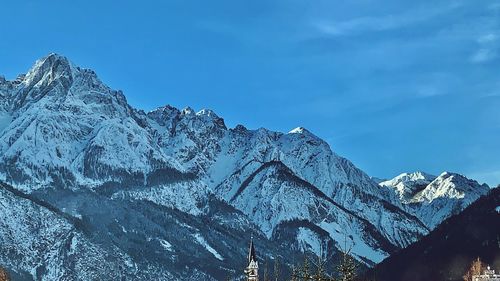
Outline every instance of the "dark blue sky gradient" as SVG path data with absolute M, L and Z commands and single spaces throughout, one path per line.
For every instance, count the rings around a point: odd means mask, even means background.
M 494 186 L 500 181 L 500 1 L 402 1 L 398 0 L 308 1 L 289 0 L 285 1 L 139 1 L 49 1 L 2 1 L 0 16 L 0 73 L 11 79 L 21 72 L 26 72 L 35 60 L 52 52 L 63 54 L 80 66 L 94 69 L 103 81 L 114 88 L 123 90 L 132 106 L 147 110 L 169 103 L 177 107 L 211 108 L 224 118 L 230 127 L 240 123 L 250 128 L 264 127 L 285 132 L 302 125 L 330 143 L 334 151 L 348 158 L 372 176 L 392 177 L 402 172 L 420 170 L 436 174 L 446 170 L 461 173 Z

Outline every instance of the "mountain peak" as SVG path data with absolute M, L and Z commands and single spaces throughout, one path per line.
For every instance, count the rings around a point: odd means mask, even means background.
M 155 109 L 148 112 L 147 116 L 151 118 L 159 124 L 163 126 L 170 120 L 176 116 L 177 116 L 182 113 L 181 112 L 180 110 L 172 106 L 167 104 L 167 105 L 159 107 Z
M 397 178 L 399 178 L 409 180 L 426 180 L 431 181 L 435 179 L 436 177 L 437 176 L 433 175 L 420 171 L 415 171 L 417 172 L 407 173 L 403 173 L 396 177 Z
M 196 111 L 196 115 L 202 115 L 218 117 L 213 110 L 205 108 L 203 108 L 203 109 L 197 112 Z
M 48 66 L 53 66 L 57 64 L 60 64 L 66 66 L 73 66 L 72 62 L 66 57 L 62 55 L 55 53 L 51 53 L 46 56 L 42 58 L 35 62 L 35 67 Z
M 446 171 L 442 173 L 437 177 L 436 177 L 435 181 L 440 181 L 459 182 L 468 182 L 472 183 L 476 181 L 474 181 L 469 179 L 463 175 Z
M 53 53 L 49 53 L 44 59 L 59 60 L 60 60 L 64 61 L 69 62 L 68 58 L 62 55 L 52 52 Z
M 188 115 L 195 114 L 195 112 L 192 108 L 188 106 L 189 107 L 184 107 L 186 108 L 182 109 L 181 114 L 184 115 Z
M 302 136 L 307 137 L 310 139 L 324 143 L 324 140 L 323 140 L 304 127 L 298 126 L 300 127 L 295 128 L 288 132 L 288 135 L 294 136 L 294 135 L 298 136 Z
M 168 104 L 167 105 L 159 107 L 155 109 L 150 111 L 150 112 L 161 111 L 167 111 L 167 112 L 175 110 L 178 111 L 178 109 L 173 106 L 172 106 Z
M 399 175 L 392 179 L 384 181 L 379 183 L 380 186 L 392 188 L 397 193 L 401 200 L 406 201 L 410 200 L 414 195 L 422 190 L 437 177 L 420 171 L 416 172 L 408 173 L 403 173 Z
M 306 133 L 311 134 L 306 128 L 302 127 L 298 127 L 294 129 L 292 129 L 292 130 L 287 133 L 289 134 L 304 134 Z
M 424 172 L 418 171 L 410 173 L 405 172 L 397 176 L 392 179 L 381 182 L 380 185 L 385 186 L 396 186 L 399 184 L 403 184 L 411 182 L 419 182 L 423 183 L 426 182 L 427 184 L 434 180 L 437 177 Z
M 248 130 L 244 125 L 240 124 L 239 124 L 235 126 L 233 130 L 236 131 L 243 132 L 247 132 Z
M 199 111 L 195 114 L 198 116 L 204 116 L 211 117 L 216 119 L 220 118 L 213 110 L 207 109 L 203 109 Z
M 435 179 L 419 194 L 413 199 L 416 201 L 426 201 L 431 202 L 438 198 L 454 198 L 461 199 L 468 196 L 477 196 L 482 195 L 489 190 L 488 186 L 484 184 L 482 185 L 477 182 L 457 173 L 444 172 Z
M 72 78 L 74 72 L 76 68 L 66 57 L 53 53 L 51 53 L 45 57 L 36 61 L 32 68 L 29 71 L 23 79 L 23 82 L 28 85 L 34 85 L 40 82 L 44 82 L 49 83 L 54 80 L 60 77 Z

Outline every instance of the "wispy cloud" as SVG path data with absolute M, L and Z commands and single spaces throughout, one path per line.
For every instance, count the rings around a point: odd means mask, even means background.
M 371 16 L 360 17 L 349 19 L 344 21 L 318 20 L 314 21 L 313 24 L 319 31 L 325 34 L 333 36 L 350 35 L 365 32 L 374 32 L 392 30 L 423 22 L 449 12 L 463 5 L 458 2 L 457 2 L 439 7 L 432 6 L 421 8 L 411 11 L 404 12 L 375 17 Z
M 324 21 L 316 22 L 314 25 L 322 32 L 329 35 L 341 35 L 350 34 L 363 31 L 380 31 L 392 29 L 400 26 L 404 24 L 408 21 L 403 18 L 400 18 L 396 16 L 387 16 L 382 18 L 368 17 L 357 18 L 341 22 L 332 22 Z
M 479 45 L 479 49 L 471 56 L 470 61 L 473 63 L 483 63 L 491 61 L 498 57 L 498 49 L 500 48 L 499 43 L 499 36 L 497 32 L 489 32 L 485 34 L 478 37 L 477 41 Z
M 477 51 L 471 56 L 471 62 L 476 63 L 482 63 L 487 62 L 493 60 L 497 58 L 497 52 L 494 50 L 486 48 L 482 48 Z
M 499 37 L 498 33 L 494 32 L 490 32 L 492 33 L 488 33 L 481 36 L 477 39 L 478 43 L 482 44 L 486 44 L 490 43 L 495 42 L 497 41 Z

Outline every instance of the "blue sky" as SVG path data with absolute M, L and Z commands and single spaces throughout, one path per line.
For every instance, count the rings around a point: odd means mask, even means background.
M 211 108 L 224 118 L 230 127 L 240 123 L 250 128 L 264 127 L 285 132 L 302 125 L 329 142 L 333 150 L 349 159 L 372 176 L 390 178 L 402 172 L 420 170 L 435 174 L 452 170 L 495 186 L 500 181 L 500 1 L 440 1 L 363 0 L 341 1 L 234 1 L 140 1 L 63 1 L 42 1 L 3 1 L 0 22 L 0 73 L 10 79 L 27 70 L 35 60 L 51 52 L 62 53 L 78 65 L 94 69 L 105 83 L 114 88 L 123 90 L 132 106 L 148 110 L 168 103 L 178 107 Z

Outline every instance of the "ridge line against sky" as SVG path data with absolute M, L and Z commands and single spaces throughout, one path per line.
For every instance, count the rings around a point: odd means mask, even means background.
M 153 1 L 146 5 L 138 5 L 126 0 L 118 6 L 110 1 L 77 1 L 70 3 L 59 1 L 19 1 L 3 4 L 6 11 L 0 22 L 4 28 L 0 42 L 0 73 L 11 79 L 28 68 L 38 59 L 52 52 L 60 53 L 81 66 L 95 70 L 102 80 L 113 88 L 123 90 L 133 107 L 149 110 L 169 103 L 177 107 L 212 108 L 232 126 L 241 123 L 250 128 L 264 127 L 285 132 L 300 125 L 307 128 L 330 143 L 334 151 L 349 159 L 372 176 L 390 178 L 400 173 L 418 170 L 438 174 L 445 170 L 459 173 L 494 186 L 500 183 L 500 145 L 500 78 L 497 71 L 500 64 L 500 1 L 414 1 L 408 4 L 397 1 L 383 1 L 359 0 L 342 3 L 294 1 L 255 1 L 251 3 L 220 1 L 193 4 L 183 1 Z

